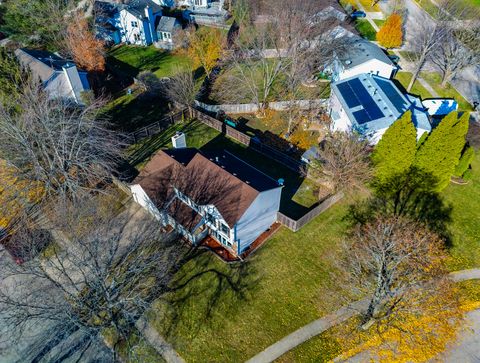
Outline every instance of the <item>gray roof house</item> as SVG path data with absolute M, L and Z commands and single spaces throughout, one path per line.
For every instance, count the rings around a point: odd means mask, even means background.
M 371 144 L 376 144 L 387 129 L 409 109 L 412 113 L 412 120 L 417 130 L 418 139 L 425 132 L 430 132 L 432 128 L 429 117 L 419 98 L 411 95 L 404 95 L 391 80 L 370 74 L 362 74 L 350 78 L 332 83 L 332 92 L 330 100 L 330 109 L 333 131 L 347 131 L 352 130 L 358 132 L 369 140 Z
M 46 92 L 53 98 L 59 98 L 72 101 L 78 104 L 83 104 L 82 99 L 82 92 L 91 89 L 87 77 L 87 72 L 79 70 L 76 66 L 74 62 L 64 59 L 53 53 L 45 51 L 26 49 L 22 48 L 15 51 L 15 54 L 21 65 L 29 70 L 33 76 L 38 78 Z
M 158 41 L 154 44 L 158 47 L 166 49 L 172 49 L 175 47 L 174 40 L 174 35 L 176 30 L 181 29 L 181 24 L 176 18 L 167 16 L 162 16 L 156 28 L 157 37 Z
M 349 31 L 341 26 L 337 26 L 332 30 L 331 35 L 334 39 L 338 39 L 343 38 L 347 47 L 347 51 L 339 54 L 333 64 L 328 64 L 324 72 L 331 75 L 332 80 L 336 81 L 352 77 L 361 74 L 368 73 L 380 76 L 384 78 L 391 78 L 397 70 L 397 66 L 379 46 Z

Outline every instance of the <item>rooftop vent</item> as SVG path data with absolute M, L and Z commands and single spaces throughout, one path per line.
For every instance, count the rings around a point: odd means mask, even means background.
M 345 62 L 345 64 L 349 65 L 353 62 L 351 60 L 347 59 Z
M 283 186 L 285 182 L 286 181 L 282 178 L 279 178 L 277 182 L 279 186 Z
M 217 157 L 219 156 L 215 157 L 215 162 L 217 162 L 218 164 L 219 160 L 219 157 Z

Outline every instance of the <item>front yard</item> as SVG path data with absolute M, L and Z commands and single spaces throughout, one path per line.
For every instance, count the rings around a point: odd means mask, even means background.
M 470 111 L 474 109 L 465 98 L 449 83 L 444 89 L 441 85 L 441 77 L 439 73 L 431 72 L 421 72 L 420 77 L 424 79 L 437 93 L 439 97 L 450 98 L 454 98 L 457 102 L 459 111 Z M 410 93 L 414 95 L 421 96 L 422 99 L 435 98 L 417 79 Z M 409 72 L 398 72 L 395 78 L 401 85 L 406 90 L 413 74 Z

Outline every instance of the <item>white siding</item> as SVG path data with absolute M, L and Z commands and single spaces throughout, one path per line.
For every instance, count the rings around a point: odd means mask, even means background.
M 132 194 L 133 198 L 138 204 L 144 208 L 150 213 L 158 220 L 165 224 L 165 219 L 158 209 L 152 201 L 148 196 L 140 185 L 136 184 L 137 185 L 131 185 L 130 187 Z
M 239 244 L 239 254 L 241 253 L 251 244 L 276 221 L 280 203 L 282 188 L 279 187 L 274 189 L 260 193 L 243 215 L 235 226 L 236 230 L 236 238 Z
M 350 120 L 342 106 L 336 94 L 333 92 L 331 93 L 330 104 L 331 116 L 332 120 L 331 127 L 332 131 L 341 131 L 346 132 L 351 130 L 352 124 Z
M 345 69 L 339 73 L 339 78 L 340 80 L 366 73 L 370 73 L 376 75 L 389 79 L 392 77 L 395 67 L 391 65 L 387 64 L 376 59 L 371 59 L 371 60 L 349 69 Z
M 142 19 L 139 19 L 129 12 L 124 9 L 119 12 L 117 16 L 116 22 L 117 27 L 121 29 L 121 38 L 122 42 L 124 42 L 139 45 L 146 45 L 145 33 Z M 136 27 L 132 26 L 132 22 L 136 22 Z

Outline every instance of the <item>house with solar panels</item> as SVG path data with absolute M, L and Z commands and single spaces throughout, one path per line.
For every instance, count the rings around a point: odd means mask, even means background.
M 417 130 L 417 135 L 419 139 L 424 132 L 430 132 L 432 128 L 428 114 L 420 99 L 411 95 L 404 95 L 391 80 L 371 74 L 361 74 L 340 81 L 334 82 L 331 87 L 332 91 L 330 101 L 330 114 L 332 121 L 331 127 L 332 131 L 352 131 L 360 133 L 373 144 L 377 143 L 388 128 L 408 110 L 412 111 L 412 120 Z

